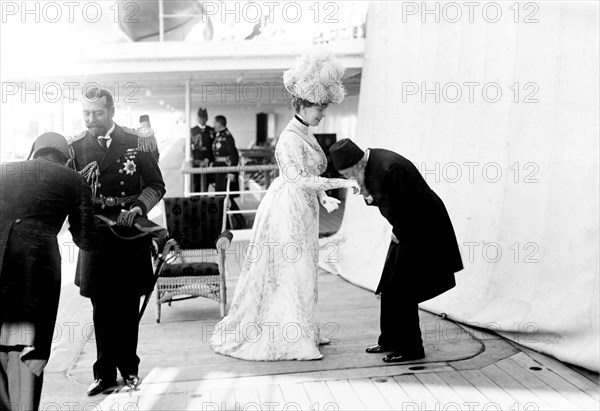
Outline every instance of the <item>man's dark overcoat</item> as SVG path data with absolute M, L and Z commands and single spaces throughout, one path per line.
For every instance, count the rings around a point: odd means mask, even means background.
M 90 250 L 95 246 L 96 236 L 90 189 L 78 173 L 66 167 L 44 159 L 2 164 L 0 170 L 0 323 L 31 323 L 35 331 L 34 343 L 35 351 L 28 353 L 28 358 L 49 359 L 57 312 L 61 285 L 61 258 L 57 236 L 67 216 L 74 243 L 80 248 Z M 63 254 L 72 252 L 69 244 L 61 244 Z
M 430 188 L 412 162 L 398 154 L 384 149 L 370 149 L 369 156 L 365 171 L 365 187 L 374 199 L 370 206 L 377 206 L 382 214 L 392 226 L 393 232 L 399 242 L 390 244 L 383 272 L 376 293 L 392 290 L 400 298 L 408 298 L 420 303 L 441 294 L 455 286 L 454 273 L 460 271 L 463 266 L 453 226 L 443 202 Z

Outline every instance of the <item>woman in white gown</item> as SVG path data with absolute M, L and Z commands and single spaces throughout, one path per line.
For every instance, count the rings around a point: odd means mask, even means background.
M 319 350 L 319 331 L 316 317 L 319 207 L 319 202 L 330 212 L 337 208 L 339 201 L 326 195 L 325 190 L 351 187 L 358 193 L 356 182 L 342 179 L 330 179 L 319 177 L 327 168 L 327 159 L 308 126 L 317 126 L 324 116 L 328 103 L 341 101 L 346 93 L 340 81 L 345 70 L 328 55 L 303 56 L 298 66 L 284 73 L 284 84 L 291 93 L 296 115 L 282 132 L 276 147 L 275 154 L 281 175 L 270 186 L 257 211 L 248 249 L 229 313 L 216 325 L 210 347 L 217 353 L 247 360 L 311 360 L 323 358 Z

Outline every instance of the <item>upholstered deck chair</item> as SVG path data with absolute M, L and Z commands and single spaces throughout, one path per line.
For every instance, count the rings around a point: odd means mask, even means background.
M 169 237 L 176 240 L 181 250 L 176 258 L 167 259 L 161 269 L 155 287 L 155 322 L 160 323 L 161 304 L 199 297 L 205 297 L 219 302 L 221 317 L 225 316 L 227 303 L 225 253 L 232 240 L 232 234 L 224 229 L 227 204 L 225 196 L 165 198 L 165 222 Z

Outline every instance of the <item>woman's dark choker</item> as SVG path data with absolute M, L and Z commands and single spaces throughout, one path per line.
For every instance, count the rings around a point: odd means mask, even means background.
M 297 115 L 295 115 L 295 118 L 302 124 L 308 127 L 309 125 L 310 127 L 309 123 L 308 123 L 301 118 Z

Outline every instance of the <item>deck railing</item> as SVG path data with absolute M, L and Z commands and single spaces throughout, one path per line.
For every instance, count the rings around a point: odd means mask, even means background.
M 273 179 L 273 170 L 276 177 L 279 173 L 279 168 L 277 164 L 261 165 L 249 165 L 229 166 L 207 167 L 192 167 L 188 162 L 184 162 L 181 168 L 181 172 L 187 178 L 184 178 L 185 184 L 184 193 L 184 197 L 204 196 L 225 195 L 227 205 L 231 195 L 238 194 L 242 197 L 247 194 L 262 194 L 266 193 Z M 190 176 L 195 175 L 217 174 L 220 173 L 239 173 L 240 186 L 241 190 L 232 191 L 229 189 L 231 180 L 227 178 L 227 187 L 226 191 L 217 191 L 195 192 L 191 189 L 191 180 Z M 264 174 L 265 188 L 258 190 L 245 190 L 247 183 L 253 180 L 249 178 L 250 173 L 255 173 L 260 172 Z M 234 214 L 249 214 L 256 213 L 258 209 L 235 210 L 231 210 L 227 206 L 227 210 L 224 214 L 224 219 Z

